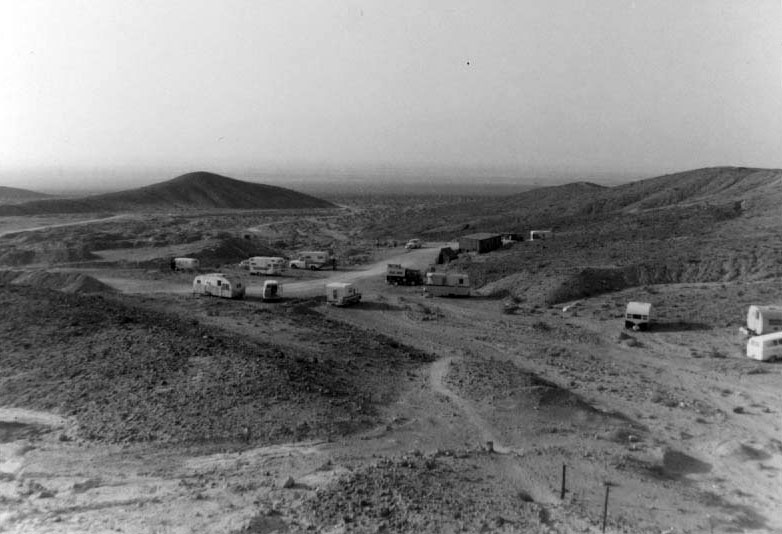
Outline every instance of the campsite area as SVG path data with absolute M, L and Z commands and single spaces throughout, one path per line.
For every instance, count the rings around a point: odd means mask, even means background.
M 0 530 L 11 532 L 451 532 L 598 533 L 618 533 L 779 532 L 782 528 L 782 402 L 779 363 L 746 359 L 746 337 L 740 331 L 749 305 L 780 303 L 778 217 L 761 199 L 736 207 L 735 194 L 701 200 L 720 178 L 708 175 L 692 189 L 679 188 L 662 203 L 643 195 L 644 210 L 612 212 L 594 191 L 560 189 L 550 206 L 536 189 L 512 199 L 444 196 L 341 195 L 335 209 L 269 210 L 185 210 L 175 213 L 98 213 L 0 218 L 0 327 L 4 341 L 0 395 Z M 252 277 L 237 264 L 251 255 L 294 256 L 297 250 L 329 249 L 338 260 L 336 270 L 285 270 L 281 302 L 263 302 L 257 293 L 265 277 Z M 469 298 L 430 298 L 417 286 L 393 286 L 385 283 L 386 263 L 469 274 L 473 289 Z M 467 232 L 532 229 L 554 227 L 550 240 L 514 242 L 485 254 L 461 254 L 448 264 L 436 264 L 439 252 Z M 170 270 L 171 256 L 197 257 L 205 273 L 219 270 L 240 278 L 249 289 L 242 301 L 193 296 L 193 273 Z M 348 307 L 328 306 L 322 290 L 328 281 L 351 281 L 363 292 L 360 304 Z M 629 301 L 652 302 L 656 320 L 649 332 L 624 329 L 624 310 Z M 588 224 L 568 210 L 590 205 Z M 403 248 L 411 237 L 423 240 L 420 250 Z

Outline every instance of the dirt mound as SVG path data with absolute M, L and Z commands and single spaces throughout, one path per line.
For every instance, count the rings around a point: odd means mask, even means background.
M 235 237 L 222 237 L 214 244 L 198 252 L 188 254 L 189 257 L 197 258 L 204 267 L 211 266 L 215 266 L 227 263 L 235 263 L 253 256 L 282 256 L 279 251 L 268 246 L 264 240 L 253 238 L 247 239 Z
M 458 458 L 450 452 L 426 456 L 416 453 L 396 459 L 385 459 L 340 479 L 321 491 L 304 505 L 305 512 L 313 522 L 328 530 L 341 528 L 348 532 L 446 532 L 457 531 L 478 532 L 527 533 L 550 532 L 546 524 L 548 513 L 541 505 L 531 502 L 528 495 L 522 490 L 503 487 L 494 477 L 487 479 L 470 475 L 477 463 L 489 463 L 495 461 L 490 454 L 460 453 Z
M 336 207 L 329 202 L 285 188 L 241 181 L 207 172 L 196 172 L 183 175 L 168 181 L 136 189 L 76 199 L 64 199 L 42 200 L 11 206 L 0 206 L 0 215 L 29 215 L 49 213 L 87 213 L 91 212 L 172 209 L 288 209 L 331 208 Z
M 595 409 L 575 394 L 529 372 L 524 371 L 509 361 L 462 361 L 453 362 L 445 379 L 448 386 L 459 392 L 460 396 L 476 401 L 511 399 L 523 400 L 523 403 L 543 409 L 551 409 L 566 408 L 587 413 L 598 413 Z
M 71 295 L 15 285 L 0 285 L 0 335 L 5 341 L 0 356 L 4 376 L 0 404 L 50 411 L 75 417 L 80 437 L 93 440 L 222 443 L 269 443 L 343 435 L 376 424 L 379 406 L 395 400 L 400 390 L 408 386 L 409 374 L 430 359 L 426 354 L 315 315 L 285 314 L 285 328 L 298 327 L 324 343 L 311 350 L 298 344 L 283 347 L 269 343 L 259 343 L 235 333 L 201 325 L 198 321 L 127 304 L 127 297 Z
M 114 292 L 114 289 L 92 277 L 81 273 L 69 273 L 53 272 L 42 270 L 33 271 L 3 270 L 0 273 L 0 283 L 5 284 L 23 285 L 56 290 L 68 293 L 107 293 Z
M 41 244 L 16 246 L 12 245 L 0 248 L 0 265 L 17 266 L 46 263 L 48 264 L 80 262 L 92 260 L 97 258 L 83 245 L 61 244 Z

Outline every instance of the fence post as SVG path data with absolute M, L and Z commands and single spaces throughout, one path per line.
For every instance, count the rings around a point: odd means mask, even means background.
M 561 494 L 560 496 L 561 500 L 564 500 L 566 491 L 566 464 L 562 464 L 562 475 L 561 490 Z
M 611 486 L 610 482 L 605 482 L 605 486 L 606 490 L 605 495 L 603 515 L 602 532 L 605 533 L 607 518 L 608 503 L 610 486 Z

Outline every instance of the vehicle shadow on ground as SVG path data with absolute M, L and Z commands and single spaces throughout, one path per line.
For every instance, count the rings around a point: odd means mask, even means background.
M 714 326 L 706 323 L 680 321 L 673 321 L 669 322 L 655 322 L 649 331 L 654 332 L 671 332 L 696 331 L 711 330 Z
M 353 307 L 358 310 L 371 311 L 401 311 L 405 309 L 405 307 L 393 304 L 387 302 L 367 301 L 363 301 Z

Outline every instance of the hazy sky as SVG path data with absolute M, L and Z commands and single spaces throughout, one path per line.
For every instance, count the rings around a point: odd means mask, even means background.
M 397 167 L 412 175 L 422 172 L 530 177 L 648 176 L 712 165 L 782 166 L 782 7 L 779 0 L 450 0 L 404 1 L 48 0 L 0 0 L 0 185 L 34 188 L 98 183 L 105 187 L 116 176 L 135 176 L 144 184 L 203 168 L 243 178 L 264 171 L 391 173 Z

